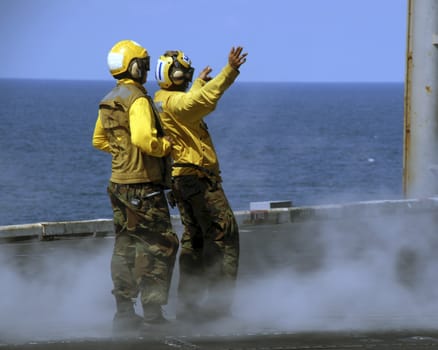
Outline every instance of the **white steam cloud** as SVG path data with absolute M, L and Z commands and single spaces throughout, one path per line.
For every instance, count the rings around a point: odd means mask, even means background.
M 296 232 L 300 227 L 290 225 L 289 235 L 300 235 L 313 243 L 307 245 L 308 250 L 303 254 L 302 259 L 314 260 L 313 267 L 304 270 L 292 261 L 289 266 L 264 271 L 258 278 L 249 278 L 241 284 L 236 302 L 235 313 L 247 326 L 283 331 L 344 330 L 369 330 L 418 328 L 429 329 L 438 327 L 438 266 L 436 225 L 431 214 L 407 217 L 370 218 L 321 221 L 317 226 L 308 226 L 304 232 Z M 291 262 L 290 256 L 296 253 L 297 247 L 289 244 L 264 254 L 278 254 Z M 259 256 L 271 244 L 269 235 L 265 235 L 260 245 L 261 251 L 251 253 Z
M 393 216 L 382 218 L 364 217 L 296 224 L 261 225 L 257 230 L 242 228 L 241 233 L 241 268 L 233 311 L 234 322 L 218 323 L 212 329 L 219 332 L 300 331 L 352 330 L 373 330 L 409 328 L 436 328 L 438 324 L 438 264 L 436 227 L 432 214 L 405 217 Z M 27 340 L 109 336 L 115 305 L 111 292 L 110 263 L 113 238 L 97 239 L 90 250 L 89 239 L 69 241 L 60 244 L 51 242 L 4 244 L 0 245 L 0 343 Z M 173 283 L 170 303 L 167 312 L 172 315 L 175 302 L 175 283 Z
M 104 335 L 109 333 L 115 305 L 111 294 L 112 287 L 109 270 L 111 253 L 108 245 L 101 241 L 102 246 L 86 252 L 86 242 L 74 243 L 73 247 L 67 246 L 74 241 L 68 241 L 61 245 L 53 242 L 23 243 L 0 245 L 1 253 L 0 280 L 0 342 L 54 339 Z

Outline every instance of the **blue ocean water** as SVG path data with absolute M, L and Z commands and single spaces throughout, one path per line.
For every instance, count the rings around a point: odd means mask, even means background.
M 402 198 L 403 107 L 403 83 L 250 83 L 236 82 L 224 95 L 217 108 L 206 120 L 216 146 L 221 166 L 225 191 L 234 210 L 248 210 L 250 202 L 274 200 L 291 200 L 295 206 L 348 202 L 359 200 L 392 199 Z M 105 189 L 110 173 L 110 156 L 92 148 L 91 141 L 99 101 L 115 84 L 111 81 L 0 80 L 0 165 L 0 225 L 22 224 L 46 221 L 83 220 L 113 217 Z M 149 82 L 146 86 L 151 94 L 156 90 L 155 84 Z

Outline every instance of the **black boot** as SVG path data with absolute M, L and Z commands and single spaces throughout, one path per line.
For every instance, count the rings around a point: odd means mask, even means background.
M 117 311 L 114 317 L 113 322 L 113 333 L 121 334 L 133 332 L 137 332 L 141 327 L 143 323 L 143 318 L 136 314 L 134 308 L 134 304 L 132 300 L 118 297 L 116 297 L 116 301 Z

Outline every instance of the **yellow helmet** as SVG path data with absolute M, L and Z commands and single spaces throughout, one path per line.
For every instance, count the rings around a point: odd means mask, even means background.
M 110 71 L 112 75 L 116 78 L 122 74 L 126 73 L 130 67 L 131 62 L 135 59 L 139 59 L 139 62 L 143 62 L 142 64 L 144 69 L 149 70 L 149 56 L 147 50 L 140 45 L 136 42 L 131 40 L 123 40 L 116 43 L 112 48 L 108 54 L 107 59 L 108 66 Z
M 181 51 L 166 51 L 158 60 L 155 72 L 155 77 L 160 87 L 164 89 L 168 89 L 174 87 L 182 87 L 183 89 L 187 87 L 188 83 L 192 81 L 194 70 L 191 66 L 191 60 Z

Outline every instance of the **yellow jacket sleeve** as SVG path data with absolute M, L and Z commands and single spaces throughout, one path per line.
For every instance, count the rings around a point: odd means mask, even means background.
M 100 150 L 111 153 L 110 152 L 110 146 L 103 127 L 102 124 L 100 116 L 100 111 L 99 111 L 97 120 L 96 121 L 92 142 L 93 146 L 94 147 Z
M 151 107 L 148 100 L 142 96 L 136 100 L 131 106 L 129 112 L 129 121 L 131 133 L 131 143 L 140 148 L 143 152 L 156 157 L 162 157 L 170 153 L 171 147 L 170 142 L 163 138 L 157 136 L 157 131 L 155 123 L 155 118 Z
M 170 113 L 174 115 L 178 118 L 182 118 L 186 121 L 196 122 L 200 120 L 216 108 L 217 102 L 226 90 L 234 81 L 240 73 L 227 64 L 218 75 L 211 80 L 206 82 L 198 78 L 193 84 L 191 89 L 186 93 L 175 93 L 170 95 L 171 97 L 165 102 L 166 106 Z

